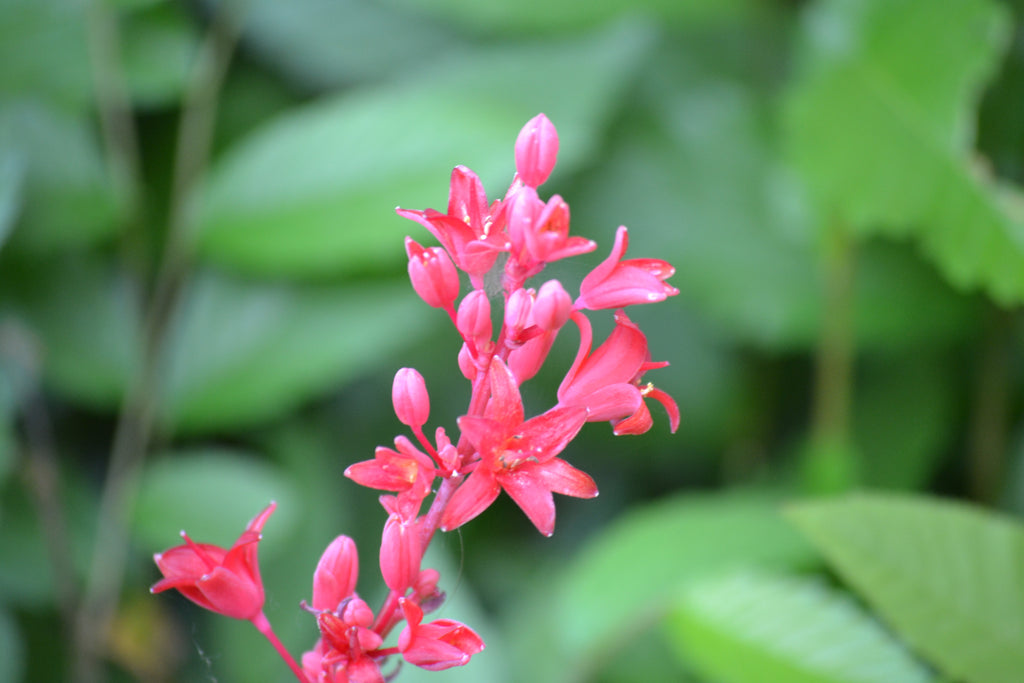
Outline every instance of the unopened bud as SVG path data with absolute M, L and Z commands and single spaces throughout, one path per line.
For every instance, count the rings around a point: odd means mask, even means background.
M 567 321 L 572 311 L 572 299 L 558 280 L 549 280 L 541 286 L 533 306 L 533 319 L 535 324 L 547 331 L 558 331 Z
M 478 345 L 489 341 L 492 335 L 491 308 L 486 292 L 478 289 L 468 294 L 460 304 L 457 313 L 456 323 L 458 329 L 466 341 L 471 341 Z
M 406 237 L 406 250 L 409 257 L 408 270 L 411 282 L 415 291 L 430 307 L 443 308 L 450 307 L 458 295 L 460 286 L 458 273 L 448 254 L 440 247 L 424 248 L 411 238 Z
M 395 413 L 402 423 L 410 427 L 421 427 L 428 421 L 430 409 L 429 397 L 423 377 L 414 368 L 402 368 L 396 373 L 393 383 L 392 396 Z
M 536 188 L 547 180 L 556 162 L 559 145 L 559 139 L 555 127 L 542 112 L 529 121 L 521 130 L 516 140 L 515 149 L 516 168 L 520 179 L 528 186 Z

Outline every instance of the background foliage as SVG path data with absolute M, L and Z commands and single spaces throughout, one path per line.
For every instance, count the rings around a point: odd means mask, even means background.
M 97 681 L 288 680 L 287 672 L 247 625 L 206 615 L 181 600 L 145 592 L 157 575 L 148 555 L 175 543 L 178 530 L 225 545 L 268 499 L 280 502 L 261 546 L 270 618 L 295 654 L 310 646 L 316 624 L 298 609 L 320 551 L 338 532 L 354 536 L 363 552 L 361 595 L 377 600 L 375 556 L 383 516 L 373 496 L 342 477 L 342 470 L 400 432 L 390 404 L 391 376 L 402 365 L 421 369 L 433 396 L 432 422 L 452 429 L 469 393 L 453 367 L 458 344 L 442 318 L 417 300 L 406 278 L 402 238 L 429 239 L 391 209 L 444 207 L 450 167 L 466 163 L 495 194 L 511 179 L 513 138 L 526 119 L 543 110 L 562 134 L 559 166 L 545 188 L 572 204 L 574 231 L 608 246 L 619 223 L 631 227 L 631 253 L 670 259 L 681 294 L 653 310 L 630 311 L 650 337 L 653 357 L 673 363 L 656 380 L 683 408 L 681 433 L 670 436 L 663 420 L 647 435 L 616 440 L 605 425 L 590 425 L 566 454 L 602 488 L 597 501 L 560 500 L 555 540 L 542 539 L 508 501 L 431 550 L 451 598 L 443 613 L 478 628 L 489 648 L 467 668 L 433 675 L 406 667 L 399 680 L 601 682 L 1016 682 L 1024 668 L 1024 494 L 1020 303 L 1024 300 L 1024 33 L 1020 2 L 983 0 L 650 0 L 477 2 L 470 0 L 208 0 L 0 0 L 0 682 L 62 680 L 92 660 Z M 544 410 L 573 354 L 569 340 L 526 394 L 527 409 Z M 599 253 L 559 273 L 571 290 Z

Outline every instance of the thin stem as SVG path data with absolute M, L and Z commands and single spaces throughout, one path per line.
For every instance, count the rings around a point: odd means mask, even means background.
M 816 380 L 813 409 L 812 440 L 809 464 L 813 473 L 811 486 L 820 490 L 844 489 L 853 484 L 853 467 L 850 428 L 853 358 L 854 248 L 845 226 L 834 219 L 825 229 L 824 279 L 824 295 L 821 334 L 816 362 Z
M 260 614 L 250 620 L 260 633 L 264 635 L 294 674 L 300 683 L 310 683 L 302 668 L 296 661 L 274 632 L 268 619 L 262 611 Z
M 988 318 L 975 377 L 974 392 L 969 439 L 968 463 L 971 498 L 990 505 L 997 498 L 1005 468 L 1010 395 L 1011 361 L 1013 356 L 1012 313 L 1001 310 L 992 310 Z
M 216 99 L 237 39 L 239 20 L 225 11 L 214 17 L 193 75 L 193 85 L 186 98 L 179 135 L 169 225 L 154 289 L 144 324 L 140 364 L 126 393 L 123 407 L 115 430 L 107 476 L 101 496 L 91 568 L 75 625 L 74 679 L 80 683 L 94 683 L 99 680 L 99 657 L 103 642 L 116 608 L 128 554 L 128 527 L 135 506 L 143 463 L 153 435 L 161 390 L 161 368 L 166 332 L 172 321 L 184 283 L 187 260 L 186 239 L 186 207 L 193 182 L 199 177 L 208 157 L 209 142 L 216 111 Z M 94 13 L 102 13 L 101 3 L 94 3 Z M 109 80 L 121 74 L 114 72 L 103 77 Z

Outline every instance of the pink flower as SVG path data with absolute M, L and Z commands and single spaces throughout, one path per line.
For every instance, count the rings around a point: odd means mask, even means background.
M 592 332 L 588 319 L 580 312 L 572 314 L 580 329 L 581 337 L 579 350 L 572 366 L 558 389 L 559 406 L 575 406 L 587 408 L 587 421 L 611 421 L 616 435 L 645 433 L 651 426 L 652 421 L 643 399 L 648 396 L 661 402 L 669 413 L 671 430 L 675 433 L 680 419 L 678 407 L 670 396 L 649 384 L 640 387 L 641 376 L 648 370 L 666 366 L 664 362 L 651 362 L 646 338 L 640 329 L 620 310 L 615 313 L 616 327 L 603 344 L 591 353 Z
M 521 129 L 515 144 L 515 158 L 518 177 L 525 185 L 535 188 L 546 181 L 556 163 L 559 146 L 559 140 L 556 128 L 542 112 L 533 118 Z
M 357 583 L 359 566 L 357 549 L 353 540 L 345 535 L 338 535 L 323 553 L 314 573 L 312 600 L 312 607 L 316 610 L 334 611 L 348 598 L 353 594 Z
M 480 457 L 475 469 L 453 495 L 442 517 L 441 528 L 446 531 L 456 528 L 478 515 L 492 503 L 503 488 L 541 532 L 550 537 L 554 530 L 555 511 L 552 493 L 587 498 L 597 496 L 597 487 L 588 475 L 556 457 L 576 435 L 586 420 L 586 409 L 573 406 L 557 407 L 525 422 L 521 398 L 515 378 L 507 366 L 495 357 L 489 371 L 491 398 L 483 416 L 464 416 L 458 420 L 463 434 L 475 448 Z
M 395 375 L 392 392 L 393 404 L 396 415 L 403 424 L 415 428 L 421 428 L 429 419 L 430 405 L 429 398 L 423 377 L 419 372 L 412 368 L 401 368 Z
M 609 257 L 590 272 L 581 282 L 581 292 L 575 303 L 575 307 L 596 310 L 618 308 L 634 304 L 659 302 L 678 293 L 678 289 L 662 282 L 676 271 L 668 262 L 657 259 L 639 259 L 621 260 L 628 247 L 628 232 L 626 227 L 620 226 L 616 234 L 615 244 Z
M 472 656 L 482 651 L 485 645 L 481 638 L 471 629 L 460 622 L 444 619 L 422 624 L 423 610 L 411 600 L 400 598 L 399 604 L 408 623 L 399 636 L 398 647 L 404 659 L 413 665 L 432 671 L 437 671 L 467 664 Z
M 419 528 L 414 520 L 406 521 L 398 515 L 391 515 L 385 523 L 380 550 L 380 567 L 386 586 L 401 595 L 418 579 L 423 551 Z
M 398 507 L 404 519 L 411 519 L 417 514 L 421 503 L 430 492 L 430 488 L 436 473 L 434 465 L 429 456 L 421 451 L 405 436 L 397 436 L 395 440 L 396 450 L 381 446 L 376 448 L 374 459 L 351 464 L 344 472 L 345 476 L 366 487 L 398 493 Z
M 152 594 L 171 589 L 176 589 L 187 598 L 205 609 L 233 618 L 251 620 L 261 615 L 264 603 L 264 590 L 258 566 L 257 547 L 263 526 L 276 507 L 276 503 L 272 502 L 248 524 L 245 530 L 229 550 L 214 545 L 194 542 L 182 531 L 185 544 L 154 555 L 155 562 L 165 577 L 150 588 Z
M 499 216 L 501 204 L 498 200 L 489 207 L 482 184 L 474 172 L 463 166 L 457 166 L 452 172 L 447 215 L 432 209 L 423 211 L 398 208 L 395 212 L 404 217 L 416 221 L 429 230 L 448 252 L 457 267 L 469 274 L 476 284 L 482 283 L 482 277 L 494 264 L 499 253 L 508 249 L 507 242 Z
M 448 309 L 452 306 L 459 293 L 460 285 L 458 273 L 449 256 L 441 247 L 424 248 L 411 238 L 407 236 L 405 244 L 409 260 L 408 269 L 410 280 L 416 293 L 431 307 Z
M 381 673 L 377 661 L 371 653 L 381 647 L 383 640 L 371 627 L 373 623 L 373 612 L 362 599 L 353 596 L 342 604 L 336 611 L 323 611 L 318 614 L 317 624 L 322 636 L 314 651 L 305 653 L 302 659 L 304 671 L 314 680 L 329 683 L 384 683 L 385 679 Z

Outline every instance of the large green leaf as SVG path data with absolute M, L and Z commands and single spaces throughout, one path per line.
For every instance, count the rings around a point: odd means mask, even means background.
M 592 26 L 625 16 L 646 15 L 664 22 L 675 22 L 687 24 L 725 21 L 743 16 L 755 5 L 749 0 L 607 0 L 597 3 L 586 0 L 561 0 L 557 2 L 542 0 L 497 0 L 490 2 L 476 2 L 472 0 L 388 0 L 392 4 L 435 14 L 474 29 L 489 32 L 505 32 L 572 31 L 584 26 Z
M 144 107 L 155 107 L 174 103 L 184 93 L 192 65 L 199 47 L 198 31 L 182 4 L 164 2 L 154 7 L 130 12 L 123 17 L 121 30 L 122 54 L 126 84 L 135 103 Z
M 25 166 L 21 213 L 11 239 L 12 246 L 41 250 L 77 246 L 107 237 L 117 229 L 123 206 L 101 153 L 97 135 L 87 118 L 63 113 L 54 108 L 35 101 L 13 99 L 0 103 L 0 149 L 12 151 Z
M 303 497 L 287 472 L 252 456 L 222 449 L 202 449 L 159 454 L 143 474 L 134 519 L 134 530 L 147 552 L 155 552 L 182 543 L 177 533 L 183 528 L 193 540 L 229 547 L 242 532 L 248 520 L 254 517 L 273 500 L 279 504 L 266 528 L 266 534 L 287 538 L 302 518 L 312 512 L 303 508 Z M 260 553 L 271 557 L 283 543 L 271 544 Z
M 680 496 L 636 509 L 603 532 L 557 575 L 549 577 L 537 590 L 516 631 L 524 638 L 516 646 L 535 654 L 521 663 L 521 680 L 574 681 L 587 680 L 630 634 L 662 617 L 671 606 L 667 598 L 695 581 L 728 569 L 756 566 L 784 568 L 811 564 L 814 559 L 810 549 L 783 522 L 771 497 L 749 495 Z
M 381 282 L 368 286 L 301 286 L 241 281 L 203 271 L 192 278 L 166 339 L 160 418 L 167 429 L 190 433 L 231 429 L 277 417 L 370 368 L 395 349 L 414 342 L 418 333 L 426 330 L 431 312 L 404 283 Z M 40 337 L 45 358 L 44 373 L 49 384 L 67 396 L 105 410 L 118 407 L 138 365 L 140 325 L 136 292 L 126 277 L 104 264 L 66 259 L 38 264 L 1 297 Z
M 844 577 L 900 635 L 949 675 L 972 683 L 1016 683 L 1024 669 L 1024 529 L 1018 522 L 969 506 L 929 498 L 864 494 L 834 500 L 799 504 L 787 514 Z
M 928 670 L 909 656 L 903 647 L 847 595 L 826 586 L 818 578 L 777 575 L 756 571 L 743 571 L 710 578 L 687 586 L 670 615 L 667 626 L 686 662 L 703 672 L 708 679 L 724 683 L 924 683 L 934 679 Z
M 198 243 L 202 256 L 254 272 L 304 274 L 360 270 L 403 261 L 402 236 L 421 231 L 392 213 L 396 204 L 411 208 L 446 207 L 448 173 L 457 164 L 467 164 L 480 174 L 493 197 L 502 194 L 514 171 L 513 144 L 520 127 L 538 111 L 546 111 L 562 133 L 560 167 L 568 170 L 580 164 L 594 149 L 602 129 L 649 38 L 647 30 L 629 26 L 569 42 L 481 50 L 445 60 L 392 85 L 320 101 L 283 116 L 246 139 L 212 169 L 198 208 Z
M 688 303 L 731 334 L 773 349 L 812 346 L 820 334 L 823 301 L 819 249 L 814 237 L 818 220 L 791 172 L 777 158 L 763 99 L 748 85 L 700 66 L 702 59 L 722 69 L 715 54 L 681 52 L 673 47 L 658 63 L 686 62 L 677 77 L 651 90 L 644 102 L 652 114 L 631 116 L 610 157 L 572 202 L 574 224 L 595 238 L 601 238 L 590 226 L 603 226 L 609 235 L 619 222 L 630 226 L 630 254 L 641 256 L 656 254 L 671 261 L 678 269 L 671 281 L 682 293 L 670 306 Z M 922 343 L 942 343 L 960 338 L 971 328 L 971 300 L 957 295 L 914 253 L 900 245 L 871 243 L 857 251 L 853 320 L 860 348 L 916 348 Z
M 251 0 L 245 4 L 243 38 L 247 47 L 295 83 L 308 88 L 328 88 L 384 78 L 421 61 L 424 55 L 437 55 L 449 50 L 464 49 L 466 41 L 455 35 L 448 24 L 432 19 L 421 12 L 410 12 L 390 7 L 385 3 L 370 3 L 358 0 L 291 0 L 287 3 L 270 0 Z
M 236 281 L 211 274 L 203 274 L 186 294 L 179 323 L 169 342 L 168 373 L 164 388 L 164 419 L 178 430 L 192 432 L 251 424 L 295 408 L 305 400 L 338 387 L 342 382 L 373 366 L 399 347 L 412 343 L 428 324 L 430 311 L 406 284 L 385 283 L 359 287 L 299 287 Z
M 799 75 L 785 108 L 790 152 L 821 208 L 862 234 L 914 235 L 949 280 L 960 287 L 981 287 L 1002 302 L 1024 301 L 1024 222 L 1017 198 L 987 179 L 972 160 L 972 115 L 981 86 L 991 73 L 1007 36 L 1006 14 L 988 0 L 958 0 L 937 5 L 929 0 L 833 0 L 816 4 L 806 17 Z

